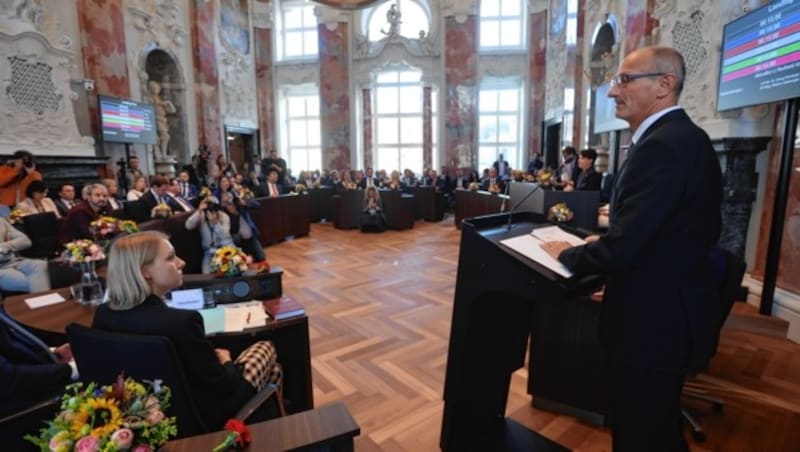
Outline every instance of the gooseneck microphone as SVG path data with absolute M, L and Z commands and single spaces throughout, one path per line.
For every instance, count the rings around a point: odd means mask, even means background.
M 507 230 L 510 231 L 512 226 L 512 222 L 513 214 L 520 205 L 537 191 L 541 188 L 541 184 L 536 183 L 532 189 L 522 198 L 512 206 L 512 207 L 508 212 L 508 217 Z

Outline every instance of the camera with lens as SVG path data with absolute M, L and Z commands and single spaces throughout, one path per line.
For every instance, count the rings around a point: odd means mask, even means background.
M 216 212 L 220 210 L 221 206 L 219 202 L 216 198 L 210 196 L 205 199 L 206 205 L 206 211 L 209 212 Z

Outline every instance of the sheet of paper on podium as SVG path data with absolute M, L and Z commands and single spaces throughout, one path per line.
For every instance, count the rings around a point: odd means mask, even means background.
M 209 309 L 203 309 L 198 311 L 203 318 L 206 335 L 222 332 L 239 332 L 246 329 L 265 325 L 268 315 L 264 309 L 263 304 L 257 301 L 248 302 L 219 306 Z
M 574 246 L 582 245 L 586 242 L 579 237 L 562 230 L 556 226 L 551 226 L 547 227 L 535 229 L 529 234 L 526 234 L 500 241 L 501 244 L 514 251 L 542 265 L 560 275 L 566 278 L 570 278 L 573 274 L 569 269 L 542 249 L 540 245 L 545 242 L 554 241 L 565 241 Z

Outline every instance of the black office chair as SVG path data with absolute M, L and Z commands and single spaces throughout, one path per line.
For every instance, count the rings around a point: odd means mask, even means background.
M 199 416 L 178 356 L 171 341 L 165 337 L 113 333 L 87 327 L 73 323 L 67 326 L 67 335 L 83 381 L 92 381 L 100 383 L 112 383 L 123 370 L 125 375 L 138 380 L 151 380 L 158 378 L 171 389 L 171 404 L 168 415 L 177 417 L 178 437 L 185 437 L 220 430 L 223 426 L 207 426 Z M 234 417 L 244 421 L 266 401 L 278 389 L 273 385 L 269 385 L 244 405 Z
M 31 258 L 52 258 L 59 251 L 57 247 L 57 242 L 58 220 L 55 214 L 51 212 L 46 212 L 35 214 L 27 215 L 22 218 L 22 229 L 32 242 L 32 246 L 20 253 L 21 255 Z
M 722 251 L 723 270 L 720 281 L 720 301 L 721 305 L 720 318 L 716 326 L 717 330 L 716 336 L 717 340 L 716 348 L 722 328 L 731 310 L 740 290 L 742 279 L 746 270 L 746 263 L 728 251 Z M 710 396 L 704 391 L 685 386 L 682 393 L 685 398 L 705 401 L 711 404 L 713 410 L 718 413 L 722 412 L 725 403 L 721 400 Z M 684 405 L 682 409 L 682 415 L 691 428 L 693 439 L 698 443 L 704 442 L 706 438 L 705 432 Z

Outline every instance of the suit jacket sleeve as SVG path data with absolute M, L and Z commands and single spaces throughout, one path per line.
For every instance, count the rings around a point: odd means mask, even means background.
M 617 195 L 618 205 L 612 207 L 612 218 L 608 232 L 595 242 L 565 250 L 559 257 L 560 261 L 577 274 L 610 273 L 628 268 L 636 259 L 643 247 L 655 234 L 662 223 L 673 211 L 684 189 L 684 183 L 680 180 L 681 174 L 676 153 L 686 150 L 677 149 L 660 136 L 652 136 L 633 153 L 622 178 L 615 188 L 622 191 Z
M 0 354 L 0 401 L 7 400 L 12 397 L 23 397 L 27 399 L 33 399 L 38 395 L 50 394 L 59 389 L 70 382 L 71 368 L 68 364 L 63 363 L 43 364 L 14 364 Z

